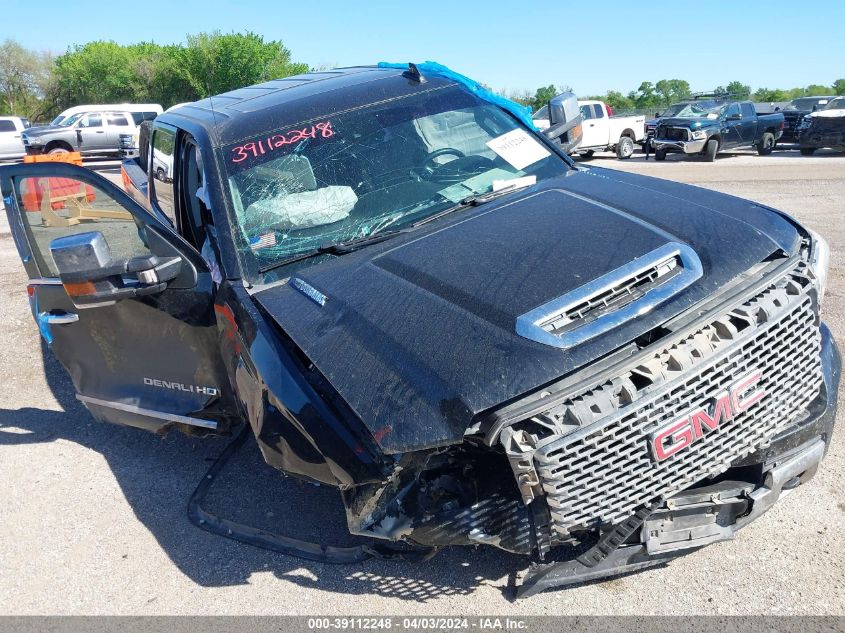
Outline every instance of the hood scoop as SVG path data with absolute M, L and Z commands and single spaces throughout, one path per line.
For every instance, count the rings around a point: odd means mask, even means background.
M 702 266 L 696 253 L 687 245 L 671 242 L 564 295 L 519 316 L 516 321 L 516 333 L 528 339 L 562 349 L 573 347 L 648 312 L 702 277 Z

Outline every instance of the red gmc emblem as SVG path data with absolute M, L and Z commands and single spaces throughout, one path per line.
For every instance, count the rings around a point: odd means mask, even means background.
M 762 375 L 760 370 L 755 370 L 738 380 L 727 390 L 716 395 L 710 406 L 694 409 L 651 433 L 648 439 L 651 455 L 655 461 L 661 462 L 689 447 L 697 441 L 703 438 L 705 434 L 718 429 L 723 422 L 727 422 L 740 413 L 745 411 L 765 397 L 765 390 L 757 387 Z

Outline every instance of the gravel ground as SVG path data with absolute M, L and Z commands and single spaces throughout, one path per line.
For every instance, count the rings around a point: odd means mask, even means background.
M 76 401 L 67 376 L 42 346 L 28 310 L 24 275 L 5 222 L 0 222 L 0 308 L 3 387 L 0 396 L 0 505 L 0 613 L 11 614 L 503 614 L 845 614 L 845 493 L 845 433 L 840 429 L 817 478 L 782 501 L 732 542 L 717 544 L 661 568 L 597 584 L 546 593 L 514 603 L 507 588 L 522 561 L 493 550 L 453 549 L 422 565 L 376 562 L 350 566 L 322 565 L 270 553 L 207 534 L 193 527 L 185 516 L 186 500 L 225 440 L 194 440 L 175 434 L 162 438 L 136 430 L 95 423 Z M 790 151 L 764 158 L 748 154 L 726 156 L 711 164 L 671 157 L 665 163 L 645 162 L 639 154 L 627 162 L 597 157 L 590 164 L 678 180 L 745 197 L 786 210 L 827 236 L 834 253 L 824 315 L 842 347 L 845 342 L 845 278 L 841 253 L 845 252 L 845 156 L 830 154 L 807 158 Z M 208 504 L 218 513 L 274 529 L 287 529 L 308 537 L 344 532 L 341 508 L 333 491 L 294 484 L 263 464 L 251 445 L 228 467 Z M 311 515 L 312 499 L 318 499 L 319 515 Z M 103 164 L 99 168 L 114 178 L 114 170 Z

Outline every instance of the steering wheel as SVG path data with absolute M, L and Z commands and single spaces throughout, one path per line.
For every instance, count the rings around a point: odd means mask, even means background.
M 423 169 L 430 173 L 434 173 L 438 166 L 432 163 L 437 158 L 446 155 L 451 155 L 457 158 L 464 158 L 465 154 L 456 148 L 444 147 L 428 153 L 422 164 Z

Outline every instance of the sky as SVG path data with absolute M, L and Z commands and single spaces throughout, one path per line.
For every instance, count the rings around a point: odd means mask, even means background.
M 104 38 L 123 44 L 149 40 L 161 44 L 184 42 L 187 34 L 213 31 L 258 33 L 268 40 L 280 40 L 291 50 L 293 59 L 315 66 L 343 66 L 392 61 L 437 61 L 496 89 L 533 91 L 544 85 L 569 86 L 581 95 L 602 94 L 611 89 L 626 93 L 637 88 L 641 82 L 676 78 L 689 80 L 693 91 L 707 91 L 736 79 L 755 88 L 788 88 L 817 84 L 830 85 L 835 79 L 845 77 L 845 49 L 841 46 L 845 25 L 845 0 L 763 0 L 646 2 L 606 0 L 507 2 L 499 0 L 358 1 L 184 0 L 104 3 L 85 0 L 0 0 L 0 41 L 11 37 L 27 47 L 61 53 L 70 46 Z

